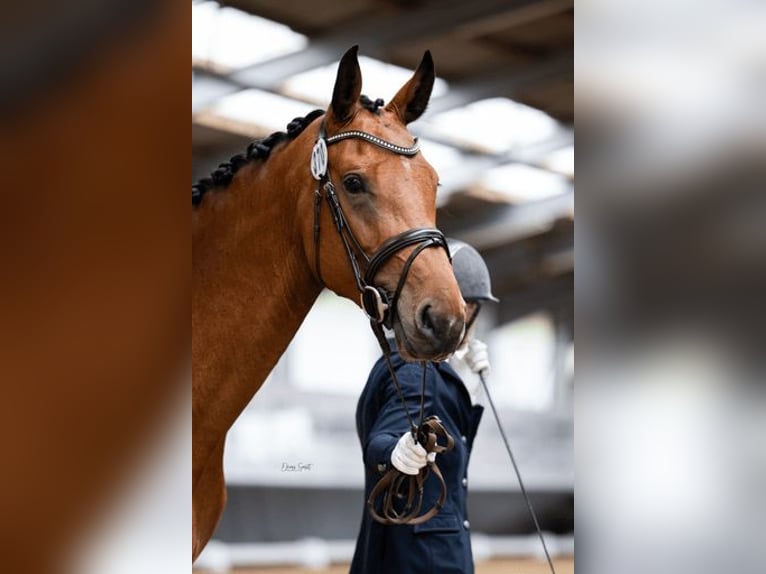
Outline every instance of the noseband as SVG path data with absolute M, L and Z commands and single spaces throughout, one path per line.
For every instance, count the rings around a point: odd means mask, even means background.
M 442 247 L 451 259 L 446 240 L 442 232 L 434 228 L 413 228 L 386 240 L 371 257 L 366 254 L 349 225 L 339 201 L 334 185 L 330 179 L 327 147 L 340 141 L 348 139 L 359 139 L 396 154 L 411 157 L 419 153 L 419 144 L 416 137 L 412 147 L 404 147 L 389 142 L 369 133 L 357 130 L 346 131 L 327 137 L 324 120 L 320 126 L 318 136 L 312 152 L 311 165 L 312 176 L 318 181 L 314 196 L 314 224 L 315 268 L 319 279 L 323 283 L 320 262 L 320 221 L 322 200 L 326 199 L 331 213 L 334 225 L 343 243 L 361 299 L 361 305 L 371 321 L 380 324 L 384 323 L 390 327 L 397 312 L 397 303 L 411 266 L 418 255 L 427 247 Z M 397 251 L 416 245 L 406 261 L 392 297 L 382 288 L 374 284 L 376 274 Z M 366 268 L 363 274 L 360 265 L 360 258 Z

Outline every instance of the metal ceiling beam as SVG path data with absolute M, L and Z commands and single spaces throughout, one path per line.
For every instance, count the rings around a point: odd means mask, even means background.
M 238 83 L 261 89 L 275 89 L 290 76 L 336 61 L 347 48 L 358 43 L 363 44 L 362 51 L 365 55 L 380 56 L 389 47 L 401 42 L 410 41 L 440 34 L 475 21 L 489 19 L 501 14 L 506 15 L 515 10 L 520 10 L 534 4 L 539 0 L 475 0 L 468 2 L 464 0 L 449 0 L 437 3 L 431 3 L 406 12 L 386 15 L 366 16 L 354 22 L 345 23 L 335 34 L 314 38 L 306 50 L 253 65 L 233 73 L 232 78 Z
M 200 70 L 196 70 L 192 68 L 192 114 L 196 113 L 203 109 L 212 105 L 218 100 L 223 97 L 237 92 L 241 90 L 242 86 L 231 81 L 227 78 Z
M 459 165 L 448 171 L 440 172 L 440 186 L 437 200 L 439 205 L 443 205 L 452 193 L 462 190 L 479 179 L 487 170 L 511 163 L 519 163 L 536 167 L 540 167 L 542 158 L 549 153 L 574 144 L 574 131 L 570 128 L 561 127 L 553 136 L 537 144 L 526 146 L 523 151 L 516 150 L 500 154 L 490 155 L 467 155 L 461 160 Z M 455 145 L 430 134 L 428 129 L 417 132 L 422 137 L 450 145 Z
M 561 77 L 573 71 L 573 53 L 561 54 L 540 62 L 531 64 L 522 71 L 512 74 L 503 69 L 493 70 L 480 76 L 470 76 L 458 83 L 451 83 L 449 91 L 442 97 L 432 99 L 428 105 L 427 115 L 435 114 L 466 105 L 468 103 L 491 97 L 498 97 L 502 96 L 512 98 L 520 91 L 532 85 L 543 83 L 549 80 Z
M 535 235 L 542 233 L 550 229 L 556 220 L 573 216 L 574 206 L 574 189 L 570 192 L 547 199 L 518 205 L 499 206 L 492 213 L 491 217 L 479 224 L 459 231 L 453 234 L 457 238 L 462 240 L 472 245 L 477 249 L 484 250 L 510 243 Z
M 483 21 L 465 24 L 456 31 L 458 35 L 471 37 L 486 36 L 500 32 L 506 32 L 513 28 L 529 24 L 545 18 L 549 18 L 574 8 L 574 0 L 539 0 L 533 4 L 522 9 L 514 10 Z

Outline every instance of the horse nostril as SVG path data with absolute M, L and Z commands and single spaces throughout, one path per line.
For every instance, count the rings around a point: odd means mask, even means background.
M 430 313 L 431 305 L 426 303 L 422 308 L 420 315 L 422 329 L 430 331 L 431 333 L 435 333 L 435 326 L 432 318 Z
M 463 325 L 462 321 L 447 312 L 441 311 L 439 303 L 432 300 L 421 304 L 416 313 L 416 325 L 424 344 L 429 346 L 431 352 L 436 351 L 440 353 L 453 351 L 459 341 L 458 337 L 462 334 Z

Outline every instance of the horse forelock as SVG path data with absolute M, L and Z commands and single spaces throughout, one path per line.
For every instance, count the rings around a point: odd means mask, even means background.
M 275 146 L 287 140 L 292 140 L 305 130 L 315 119 L 325 112 L 317 109 L 305 116 L 293 119 L 287 126 L 285 131 L 275 132 L 264 138 L 251 142 L 247 147 L 245 153 L 235 155 L 227 162 L 222 163 L 212 172 L 210 176 L 202 179 L 192 185 L 192 206 L 197 207 L 206 193 L 214 189 L 223 188 L 228 186 L 239 169 L 248 164 L 255 161 L 265 161 Z

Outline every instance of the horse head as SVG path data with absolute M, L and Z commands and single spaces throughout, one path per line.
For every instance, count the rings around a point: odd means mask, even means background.
M 353 47 L 341 59 L 330 105 L 316 133 L 317 141 L 323 138 L 332 145 L 320 151 L 326 155 L 326 176 L 316 186 L 315 198 L 330 193 L 330 210 L 314 206 L 316 221 L 313 229 L 304 228 L 304 243 L 313 246 L 307 249 L 314 261 L 315 274 L 328 288 L 359 303 L 361 294 L 372 285 L 391 306 L 386 315 L 386 324 L 395 331 L 399 352 L 408 360 L 440 360 L 452 353 L 460 342 L 464 330 L 465 308 L 441 234 L 435 229 L 437 177 L 435 170 L 418 151 L 415 139 L 406 126 L 420 117 L 426 108 L 435 80 L 434 63 L 427 51 L 414 74 L 385 106 L 381 100 L 373 102 L 361 95 L 362 76 L 357 57 L 357 48 Z M 338 200 L 341 223 L 333 210 L 332 195 Z M 321 243 L 316 226 L 317 222 L 321 231 Z M 358 281 L 363 274 L 367 284 Z

